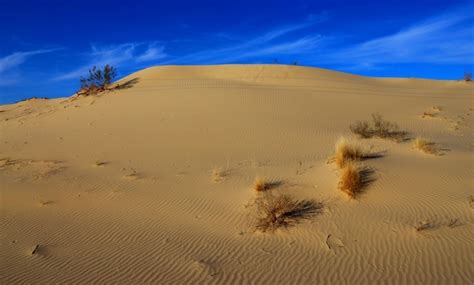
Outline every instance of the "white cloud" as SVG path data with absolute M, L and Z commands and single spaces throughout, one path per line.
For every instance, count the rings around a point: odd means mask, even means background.
M 474 14 L 469 14 L 461 9 L 453 12 L 440 15 L 401 30 L 395 34 L 389 35 L 331 51 L 327 51 L 326 56 L 315 58 L 315 61 L 329 63 L 341 63 L 346 64 L 350 62 L 355 65 L 364 66 L 362 65 L 372 66 L 376 64 L 404 63 L 461 64 L 474 63 L 474 51 L 473 24 Z
M 53 51 L 58 50 L 56 49 L 40 49 L 42 50 L 38 50 L 23 52 L 16 52 L 7 56 L 0 58 L 0 73 L 3 73 L 9 70 L 17 67 L 22 64 L 29 58 L 35 55 L 52 52 Z
M 278 54 L 297 54 L 308 51 L 319 45 L 325 39 L 320 35 L 313 35 L 300 37 L 291 41 L 287 41 L 281 42 L 281 38 L 314 26 L 316 24 L 328 19 L 327 13 L 322 13 L 318 15 L 312 15 L 306 20 L 301 23 L 297 23 L 284 26 L 268 31 L 260 35 L 255 36 L 251 38 L 233 37 L 226 33 L 226 38 L 236 38 L 238 42 L 228 46 L 219 47 L 208 50 L 204 50 L 194 53 L 182 56 L 178 56 L 170 59 L 162 63 L 167 64 L 180 63 L 191 64 L 202 63 L 207 64 L 226 63 L 238 60 L 251 58 L 259 56 L 266 56 Z M 221 38 L 221 33 L 217 34 Z
M 326 40 L 320 34 L 315 36 L 310 36 L 298 39 L 293 41 L 273 44 L 273 45 L 263 47 L 259 49 L 242 54 L 241 57 L 245 58 L 261 56 L 265 56 L 285 54 L 300 54 L 310 52 L 313 50 Z
M 154 42 L 150 43 L 126 43 L 118 45 L 106 46 L 101 46 L 91 45 L 91 52 L 87 54 L 87 64 L 84 65 L 76 69 L 56 77 L 55 80 L 61 80 L 77 78 L 86 74 L 89 69 L 93 66 L 101 67 L 108 64 L 118 67 L 124 67 L 133 66 L 145 62 L 149 62 L 159 60 L 168 56 L 164 51 L 164 46 L 159 46 Z
M 158 60 L 166 57 L 167 56 L 164 52 L 164 48 L 163 46 L 157 47 L 153 45 L 154 46 L 149 46 L 145 52 L 137 57 L 136 60 L 138 62 L 143 62 L 147 61 Z

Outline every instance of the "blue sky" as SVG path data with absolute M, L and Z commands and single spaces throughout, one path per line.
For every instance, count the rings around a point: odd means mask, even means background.
M 474 71 L 474 1 L 439 0 L 425 1 L 407 0 L 363 1 L 304 1 L 300 0 L 284 1 L 205 1 L 162 1 L 114 1 L 62 0 L 10 1 L 0 0 L 0 103 L 8 103 L 35 96 L 51 98 L 70 95 L 78 89 L 80 76 L 94 65 L 112 64 L 118 68 L 119 75 L 123 76 L 149 66 L 175 64 L 270 63 L 290 64 L 295 61 L 302 65 L 328 68 L 362 75 L 390 77 L 416 77 L 440 79 L 460 79 L 465 71 Z

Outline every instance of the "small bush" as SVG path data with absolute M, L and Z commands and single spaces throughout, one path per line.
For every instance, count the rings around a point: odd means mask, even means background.
M 358 166 L 353 162 L 347 162 L 342 169 L 341 175 L 339 183 L 339 189 L 348 194 L 351 198 L 355 198 L 360 191 L 362 184 L 361 172 Z
M 464 81 L 468 82 L 472 81 L 472 73 L 470 72 L 465 72 L 464 75 Z
M 433 154 L 433 155 L 438 153 L 438 150 L 435 143 L 431 141 L 421 138 L 416 138 L 414 142 L 413 143 L 413 147 L 422 151 L 428 154 Z
M 393 136 L 393 134 L 399 133 L 398 132 L 399 128 L 397 127 L 399 126 L 394 123 L 392 123 L 383 119 L 381 115 L 378 113 L 374 113 L 376 114 L 372 114 L 372 118 L 374 126 L 374 128 L 376 136 L 378 136 L 382 138 L 389 138 Z
M 354 124 L 350 126 L 350 130 L 357 135 L 362 138 L 369 138 L 373 136 L 373 131 L 370 127 L 368 122 L 364 121 L 359 121 Z
M 282 182 L 280 181 L 275 181 L 269 180 L 265 178 L 261 177 L 257 177 L 254 182 L 254 184 L 253 189 L 258 192 L 261 192 L 269 190 L 278 186 L 282 184 Z
M 339 189 L 347 194 L 352 198 L 356 198 L 368 185 L 370 183 L 375 180 L 373 177 L 374 172 L 373 169 L 363 166 L 359 166 L 355 161 L 350 161 L 345 163 L 345 164 L 341 170 L 339 185 Z
M 255 191 L 260 192 L 264 191 L 268 189 L 267 182 L 264 178 L 260 177 L 257 177 L 254 182 L 254 187 L 253 187 Z
M 378 137 L 383 139 L 387 139 L 404 140 L 406 135 L 406 131 L 400 131 L 398 125 L 385 120 L 383 118 L 379 113 L 373 113 L 372 116 L 372 127 L 369 122 L 364 121 L 360 121 L 350 126 L 350 130 L 354 133 L 361 138 L 365 138 Z
M 212 169 L 212 171 L 211 176 L 213 181 L 217 183 L 220 182 L 221 182 L 226 179 L 226 177 L 230 174 L 230 170 L 221 168 L 220 167 L 216 167 Z
M 361 148 L 361 147 L 355 144 L 350 142 L 346 139 L 342 137 L 338 141 L 335 146 L 335 159 L 336 165 L 340 168 L 341 168 L 349 161 L 355 161 L 363 159 L 365 157 L 365 153 Z
M 97 94 L 105 90 L 107 90 L 112 83 L 115 78 L 117 74 L 116 68 L 109 65 L 105 65 L 103 69 L 99 69 L 95 66 L 89 70 L 89 74 L 88 77 L 80 77 L 80 86 L 81 84 L 80 90 L 78 93 L 82 95 L 92 95 Z
M 311 200 L 304 200 L 298 201 L 287 195 L 274 196 L 268 193 L 265 195 L 257 199 L 256 202 L 257 211 L 259 215 L 257 222 L 256 228 L 264 232 L 267 231 L 273 231 L 281 227 L 285 227 L 293 225 L 302 219 L 307 219 L 316 214 L 322 209 L 322 204 Z
M 427 111 L 423 112 L 423 113 L 421 117 L 424 118 L 428 118 L 426 117 L 432 118 L 436 117 L 436 113 Z

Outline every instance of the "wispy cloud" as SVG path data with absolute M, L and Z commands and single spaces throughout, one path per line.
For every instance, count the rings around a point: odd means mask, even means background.
M 102 46 L 92 45 L 90 52 L 86 54 L 85 64 L 78 68 L 54 78 L 56 80 L 63 80 L 67 79 L 78 78 L 86 73 L 91 66 L 102 66 L 109 64 L 118 67 L 125 67 L 125 68 L 137 65 L 141 63 L 159 60 L 167 57 L 167 55 L 164 51 L 164 46 L 159 46 L 155 41 L 150 43 L 127 43 L 109 46 Z
M 91 66 L 102 66 L 109 63 L 123 70 L 136 70 L 151 64 L 210 64 L 263 61 L 275 58 L 298 59 L 304 64 L 313 65 L 323 65 L 344 70 L 355 70 L 359 71 L 380 69 L 390 64 L 411 63 L 446 64 L 470 64 L 474 62 L 473 14 L 468 12 L 470 6 L 438 15 L 404 28 L 395 33 L 350 44 L 334 35 L 326 35 L 316 32 L 317 24 L 329 19 L 327 13 L 313 15 L 300 22 L 286 25 L 251 35 L 235 35 L 227 33 L 216 33 L 210 41 L 217 45 L 211 48 L 202 48 L 186 54 L 169 54 L 164 50 L 180 50 L 176 39 L 165 42 L 134 42 L 108 46 L 92 45 L 90 51 L 83 56 L 83 65 L 53 78 L 57 80 L 76 79 L 85 74 Z M 21 64 L 29 57 L 50 50 L 40 50 L 31 52 L 15 53 L 0 60 L 0 73 L 8 68 Z M 185 44 L 191 45 L 204 41 L 204 38 L 194 37 Z M 170 48 L 178 45 L 177 49 Z
M 36 55 L 38 55 L 53 52 L 59 50 L 58 48 L 55 49 L 42 49 L 29 51 L 15 52 L 9 55 L 0 58 L 0 86 L 4 86 L 13 85 L 17 83 L 22 80 L 22 74 L 17 69 L 23 64 L 30 58 Z
M 163 63 L 168 64 L 178 63 L 193 64 L 204 64 L 227 63 L 239 60 L 255 58 L 261 56 L 267 56 L 283 54 L 299 54 L 310 50 L 322 43 L 325 38 L 320 35 L 308 35 L 295 38 L 292 34 L 302 31 L 328 19 L 327 13 L 323 13 L 318 15 L 312 15 L 302 22 L 282 26 L 252 37 L 245 38 L 240 36 L 234 37 L 237 42 L 208 50 L 199 51 L 188 55 L 172 57 Z M 232 39 L 231 35 L 225 34 L 227 39 Z M 289 36 L 293 40 L 288 40 Z M 221 34 L 216 35 L 221 36 Z
M 317 35 L 313 36 L 309 36 L 297 39 L 297 40 L 286 42 L 273 44 L 256 50 L 247 52 L 242 54 L 241 57 L 245 58 L 261 56 L 266 56 L 286 54 L 301 54 L 313 51 L 315 49 L 326 41 L 326 38 L 321 35 Z
M 456 64 L 462 64 L 473 63 L 474 59 L 474 49 L 473 26 L 474 14 L 468 12 L 468 8 L 436 16 L 401 30 L 397 33 L 369 40 L 361 43 L 327 51 L 324 57 L 315 58 L 315 61 L 319 62 L 348 64 L 350 61 L 354 66 L 371 68 L 378 64 L 407 63 Z
M 352 44 L 346 44 L 343 38 L 315 33 L 313 27 L 318 23 L 328 20 L 328 14 L 323 14 L 310 17 L 305 21 L 284 26 L 251 37 L 233 36 L 225 33 L 225 37 L 230 43 L 228 45 L 222 44 L 216 48 L 201 50 L 197 52 L 180 56 L 170 56 L 163 64 L 206 64 L 229 63 L 247 60 L 261 60 L 265 58 L 290 55 L 296 58 L 302 58 L 304 64 L 315 65 L 323 64 L 335 67 L 341 67 L 345 70 L 371 70 L 380 69 L 382 65 L 389 64 L 417 63 L 440 64 L 472 64 L 474 60 L 474 14 L 470 13 L 472 5 L 435 16 L 407 27 L 401 28 L 398 32 Z M 222 38 L 221 34 L 216 35 Z
M 54 51 L 58 49 L 39 49 L 41 50 L 37 50 L 22 52 L 16 52 L 2 58 L 0 58 L 0 74 L 17 67 L 22 64 L 26 61 L 31 57 L 35 55 L 47 53 Z
M 164 46 L 149 45 L 143 54 L 139 55 L 136 59 L 137 62 L 143 62 L 157 60 L 165 58 L 167 56 L 164 52 Z

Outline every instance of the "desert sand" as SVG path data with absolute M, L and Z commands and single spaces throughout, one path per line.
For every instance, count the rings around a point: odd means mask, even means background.
M 34 99 L 0 107 L 0 136 L 1 250 L 0 283 L 224 284 L 472 284 L 474 280 L 474 84 L 462 81 L 445 81 L 399 78 L 370 78 L 315 68 L 279 65 L 222 65 L 218 66 L 168 66 L 148 68 L 122 79 L 121 83 L 133 81 L 127 87 L 93 96 L 80 96 L 50 100 Z M 279 183 L 264 192 L 290 195 L 296 199 L 311 199 L 323 205 L 317 213 L 288 226 L 265 232 L 256 229 L 257 214 L 255 200 L 263 194 L 253 189 L 255 177 L 263 177 Z M 338 189 L 340 170 L 331 160 L 335 144 L 342 135 L 381 155 L 359 162 L 373 171 L 373 179 L 355 199 Z M 361 139 L 352 134 L 348 126 L 360 120 L 370 120 L 371 113 L 378 113 L 408 134 L 404 141 L 376 138 Z M 418 136 L 436 143 L 436 154 L 422 152 L 412 146 Z

